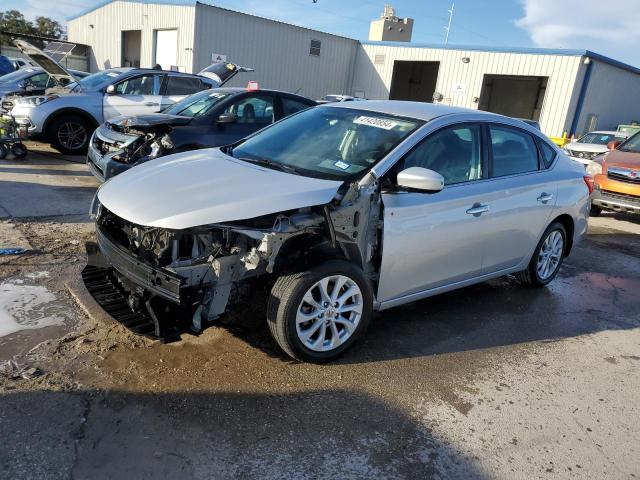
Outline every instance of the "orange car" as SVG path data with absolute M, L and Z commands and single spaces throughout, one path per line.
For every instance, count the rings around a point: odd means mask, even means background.
M 609 144 L 610 151 L 598 159 L 592 162 L 586 167 L 587 173 L 594 177 L 594 188 L 592 199 L 591 215 L 596 216 L 600 214 L 602 210 L 611 210 L 619 212 L 634 213 L 640 214 L 640 132 L 622 142 L 614 141 Z

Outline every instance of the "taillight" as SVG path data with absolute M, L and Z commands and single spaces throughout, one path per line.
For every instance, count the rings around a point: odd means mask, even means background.
M 589 176 L 583 176 L 584 181 L 587 186 L 590 195 L 593 192 L 594 188 L 594 181 L 593 177 Z

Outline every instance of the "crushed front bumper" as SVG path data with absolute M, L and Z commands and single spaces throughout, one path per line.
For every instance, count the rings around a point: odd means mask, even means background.
M 184 286 L 184 279 L 172 273 L 153 267 L 142 262 L 111 240 L 106 234 L 96 229 L 97 243 L 91 242 L 86 243 L 88 263 L 82 273 L 83 282 L 91 296 L 108 314 L 135 333 L 159 339 L 164 342 L 168 342 L 180 339 L 180 333 L 186 330 L 185 324 L 181 320 L 188 309 L 190 293 Z

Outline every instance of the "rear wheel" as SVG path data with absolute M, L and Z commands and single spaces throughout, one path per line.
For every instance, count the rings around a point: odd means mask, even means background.
M 26 157 L 27 153 L 27 149 L 25 145 L 21 143 L 17 143 L 12 146 L 11 151 L 15 158 L 20 159 L 22 159 Z
M 269 328 L 273 337 L 281 348 L 290 356 L 297 360 L 324 363 L 336 359 L 352 346 L 365 331 L 371 318 L 373 301 L 373 292 L 370 284 L 360 269 L 351 263 L 341 260 L 333 260 L 301 272 L 280 277 L 273 286 L 268 305 L 267 318 Z
M 88 121 L 81 117 L 73 115 L 64 115 L 55 120 L 51 126 L 49 135 L 51 143 L 54 147 L 64 154 L 75 155 L 86 153 L 92 129 Z
M 563 261 L 566 249 L 567 241 L 567 236 L 565 227 L 560 222 L 554 222 L 547 228 L 535 250 L 532 258 L 526 270 L 517 273 L 516 276 L 524 285 L 539 286 L 544 286 L 551 282 L 557 274 Z
M 8 150 L 5 144 L 0 143 L 0 159 L 4 159 L 6 156 L 8 152 Z
M 601 215 L 602 211 L 602 208 L 594 205 L 591 205 L 590 212 L 590 216 L 596 217 Z

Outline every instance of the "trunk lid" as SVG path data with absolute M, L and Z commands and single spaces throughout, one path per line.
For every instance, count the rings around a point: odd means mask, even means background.
M 218 83 L 218 87 L 222 86 L 230 80 L 236 75 L 241 72 L 253 72 L 254 69 L 247 67 L 242 67 L 232 63 L 215 63 L 198 72 L 198 75 L 206 77 L 211 79 Z

